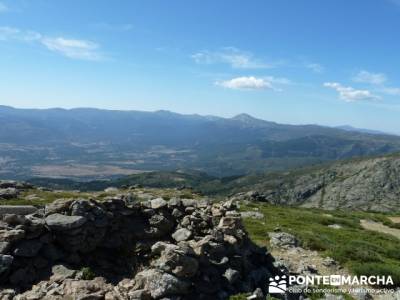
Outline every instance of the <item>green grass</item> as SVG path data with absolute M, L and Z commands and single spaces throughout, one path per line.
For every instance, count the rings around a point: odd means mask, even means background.
M 96 275 L 90 267 L 82 267 L 81 269 L 82 275 L 82 279 L 85 280 L 91 280 L 95 278 L 96 276 Z
M 326 211 L 315 209 L 311 209 L 276 206 L 258 203 L 241 206 L 241 210 L 250 210 L 257 209 L 265 215 L 264 219 L 257 220 L 248 218 L 243 221 L 252 239 L 260 245 L 269 246 L 268 233 L 278 227 L 282 230 L 294 234 L 300 241 L 303 248 L 320 251 L 323 256 L 330 256 L 348 268 L 353 273 L 359 275 L 391 275 L 396 286 L 400 286 L 400 240 L 387 234 L 364 230 L 360 225 L 360 219 L 369 219 L 386 224 L 391 224 L 387 214 L 360 212 Z M 343 227 L 339 229 L 328 228 L 329 224 L 338 224 Z
M 21 193 L 18 198 L 6 200 L 0 200 L 0 205 L 31 205 L 40 206 L 45 205 L 52 202 L 57 199 L 64 198 L 88 198 L 90 194 L 83 193 L 79 193 L 70 191 L 56 192 L 58 193 L 48 191 L 44 191 L 34 189 L 28 190 Z M 30 195 L 36 195 L 38 199 L 30 200 L 25 198 Z

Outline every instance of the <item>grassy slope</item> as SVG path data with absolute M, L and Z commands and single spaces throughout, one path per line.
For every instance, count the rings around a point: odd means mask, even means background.
M 256 209 L 262 212 L 265 217 L 259 220 L 251 219 L 244 220 L 246 227 L 252 239 L 262 245 L 268 245 L 268 233 L 278 227 L 285 231 L 292 233 L 299 238 L 304 248 L 320 251 L 325 256 L 330 256 L 344 265 L 356 275 L 391 275 L 397 286 L 400 286 L 400 240 L 388 235 L 362 229 L 359 223 L 360 219 L 369 219 L 390 225 L 391 221 L 384 214 L 355 212 L 331 211 L 327 212 L 320 210 L 275 206 L 257 203 L 242 206 L 241 210 L 251 210 Z M 329 224 L 338 224 L 343 227 L 339 229 L 328 228 Z

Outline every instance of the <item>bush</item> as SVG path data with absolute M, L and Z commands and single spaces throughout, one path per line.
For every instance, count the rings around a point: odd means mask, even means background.
M 306 233 L 301 235 L 301 241 L 302 247 L 303 247 L 307 249 L 319 251 L 324 251 L 328 249 L 330 244 L 329 240 L 325 237 L 316 233 Z
M 81 269 L 82 275 L 82 279 L 85 280 L 91 280 L 95 278 L 96 276 L 92 269 L 89 267 L 84 267 Z
M 353 261 L 364 262 L 380 262 L 383 260 L 379 254 L 379 248 L 369 243 L 361 241 L 352 241 L 345 244 L 336 246 L 333 250 L 331 254 L 333 258 L 341 262 Z
M 366 276 L 391 276 L 396 287 L 400 287 L 400 265 L 389 264 L 373 263 L 355 263 L 351 265 L 352 272 L 359 276 L 365 275 Z M 393 288 L 391 285 L 389 288 Z

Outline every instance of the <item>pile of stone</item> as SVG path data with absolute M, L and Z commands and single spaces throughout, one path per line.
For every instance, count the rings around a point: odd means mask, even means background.
M 17 198 L 21 191 L 32 188 L 32 186 L 31 185 L 27 183 L 8 180 L 0 180 L 0 200 L 6 200 L 10 199 Z
M 31 215 L 4 215 L 0 224 L 0 299 L 228 299 L 230 295 L 257 291 L 255 295 L 265 295 L 268 279 L 278 273 L 273 264 L 273 259 L 264 248 L 260 248 L 251 242 L 242 226 L 240 217 L 231 201 L 213 204 L 206 201 L 174 198 L 168 201 L 160 198 L 142 202 L 133 202 L 119 197 L 102 201 L 75 199 L 60 199 Z

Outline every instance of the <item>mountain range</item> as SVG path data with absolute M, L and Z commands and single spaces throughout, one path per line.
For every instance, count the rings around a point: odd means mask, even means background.
M 149 112 L 104 110 L 88 108 L 68 109 L 18 109 L 0 105 L 0 178 L 29 178 L 37 176 L 87 179 L 106 178 L 150 171 L 195 170 L 221 177 L 247 174 L 253 172 L 277 171 L 335 160 L 361 156 L 380 155 L 400 151 L 400 137 L 394 135 L 382 134 L 314 125 L 289 125 L 261 120 L 245 114 L 241 114 L 232 118 L 225 118 L 212 116 L 184 115 L 166 111 Z

